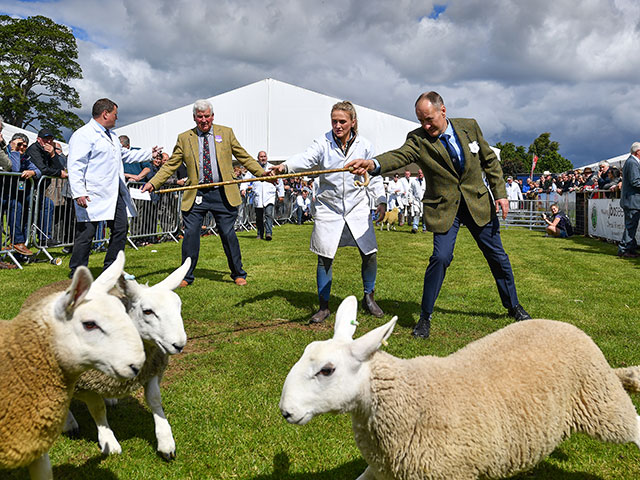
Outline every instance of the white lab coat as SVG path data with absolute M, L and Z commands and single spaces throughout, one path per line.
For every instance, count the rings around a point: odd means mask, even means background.
M 411 210 L 411 215 L 414 216 L 418 215 L 422 216 L 423 210 L 423 205 L 422 201 L 426 188 L 426 182 L 424 178 L 423 178 L 422 182 L 419 182 L 417 177 L 411 179 L 408 198 L 409 198 Z
M 319 255 L 333 259 L 339 246 L 358 246 L 366 255 L 377 251 L 377 244 L 369 204 L 369 195 L 376 197 L 376 204 L 385 203 L 385 195 L 381 176 L 371 177 L 368 188 L 354 185 L 355 180 L 365 181 L 363 177 L 355 176 L 347 171 L 320 175 L 314 183 L 318 183 L 315 202 L 314 226 L 310 243 L 310 250 Z M 361 136 L 356 137 L 346 156 L 335 142 L 331 130 L 317 139 L 304 152 L 293 156 L 284 162 L 289 172 L 297 172 L 314 169 L 321 170 L 343 168 L 349 161 L 360 158 L 369 159 L 374 157 L 373 145 Z M 350 236 L 342 236 L 345 225 L 347 225 L 357 245 L 350 241 Z
M 136 216 L 136 211 L 125 183 L 123 161 L 129 163 L 147 161 L 151 159 L 152 153 L 150 149 L 129 150 L 122 147 L 117 136 L 111 131 L 111 139 L 100 124 L 93 119 L 75 132 L 69 142 L 69 152 L 67 163 L 69 185 L 74 199 L 83 196 L 89 196 L 89 201 L 86 209 L 75 204 L 77 220 L 81 222 L 114 220 L 118 191 L 122 191 L 129 216 Z
M 510 186 L 508 182 L 505 184 L 507 195 L 507 200 L 517 200 L 509 202 L 509 209 L 514 210 L 519 209 L 519 204 L 518 200 L 521 201 L 523 200 L 523 196 L 519 185 L 517 182 L 513 181 Z
M 402 191 L 401 195 L 402 203 L 404 207 L 411 207 L 410 188 L 411 177 L 409 180 L 405 177 L 400 178 L 400 184 L 402 187 Z
M 388 202 L 388 209 L 390 210 L 396 207 L 401 211 L 405 205 L 404 198 L 405 191 L 403 185 L 400 180 L 396 181 L 393 179 L 388 183 L 387 188 L 389 201 Z
M 275 185 L 267 181 L 258 181 L 250 183 L 253 193 L 254 193 L 253 202 L 255 208 L 263 208 L 269 205 L 275 204 L 277 194 L 278 197 L 284 197 L 284 185 L 282 179 L 279 179 Z M 262 167 L 266 171 L 274 167 L 268 162 Z M 244 178 L 255 178 L 255 176 L 248 171 Z M 245 193 L 249 185 L 245 183 L 241 191 Z

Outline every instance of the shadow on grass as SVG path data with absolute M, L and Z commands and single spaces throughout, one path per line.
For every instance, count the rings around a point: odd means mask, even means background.
M 110 471 L 104 468 L 100 468 L 100 464 L 102 460 L 102 456 L 98 455 L 88 459 L 84 464 L 78 466 L 67 464 L 53 467 L 53 477 L 57 479 L 70 478 L 82 478 L 96 480 L 118 480 L 119 477 Z
M 195 281 L 196 283 L 199 279 L 216 281 L 217 282 L 233 283 L 229 272 L 203 268 L 198 268 L 194 271 Z M 144 283 L 140 281 L 145 278 L 163 274 L 165 277 L 174 272 L 181 265 L 176 263 L 175 265 L 169 268 L 159 269 L 140 275 L 136 275 L 136 279 L 141 283 Z
M 356 478 L 366 470 L 367 464 L 361 459 L 352 461 L 333 469 L 316 472 L 290 473 L 290 461 L 288 456 L 285 452 L 280 452 L 274 456 L 273 463 L 273 473 L 269 474 L 252 477 L 250 480 L 351 480 Z M 547 462 L 543 462 L 533 469 L 508 478 L 510 480 L 603 480 L 601 477 L 582 472 L 567 472 L 560 468 Z M 556 457 L 555 453 L 551 455 Z
M 131 438 L 140 438 L 149 444 L 150 453 L 156 453 L 157 443 L 155 433 L 155 425 L 150 411 L 136 398 L 130 396 L 118 400 L 116 406 L 107 406 L 107 418 L 116 438 L 120 443 Z M 70 408 L 79 425 L 80 431 L 70 439 L 82 439 L 94 444 L 95 449 L 88 453 L 97 455 L 99 459 L 104 458 L 101 453 L 97 436 L 97 428 L 84 402 L 73 400 Z
M 356 478 L 363 473 L 367 466 L 364 460 L 354 460 L 343 465 L 335 468 L 318 472 L 290 473 L 290 461 L 288 456 L 285 452 L 280 452 L 274 456 L 273 463 L 274 465 L 272 474 L 260 475 L 251 478 L 250 480 L 336 480 L 347 479 L 351 480 Z

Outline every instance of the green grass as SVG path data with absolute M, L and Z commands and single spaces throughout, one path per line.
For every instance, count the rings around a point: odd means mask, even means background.
M 249 284 L 238 288 L 229 277 L 227 264 L 218 237 L 204 237 L 194 286 L 179 291 L 189 343 L 183 354 L 172 357 L 162 388 L 165 411 L 172 426 L 177 446 L 177 459 L 169 464 L 155 454 L 155 437 L 152 417 L 140 394 L 109 409 L 109 421 L 124 450 L 121 456 L 103 457 L 98 449 L 96 429 L 83 404 L 71 404 L 82 429 L 78 438 L 59 437 L 50 453 L 56 479 L 181 479 L 316 480 L 355 479 L 366 467 L 354 442 L 348 416 L 321 415 L 303 428 L 287 424 L 278 411 L 279 396 L 286 374 L 310 341 L 330 338 L 334 316 L 325 325 L 307 326 L 308 319 L 316 310 L 315 275 L 316 258 L 308 249 L 311 225 L 276 227 L 272 243 L 257 241 L 254 233 L 239 233 L 239 237 Z M 640 284 L 640 261 L 615 258 L 615 246 L 591 239 L 557 240 L 523 229 L 502 230 L 503 242 L 512 262 L 521 303 L 535 317 L 568 321 L 592 335 L 613 367 L 640 364 L 637 290 Z M 386 350 L 402 358 L 425 354 L 446 355 L 472 341 L 511 323 L 502 307 L 487 264 L 466 229 L 461 230 L 452 263 L 434 312 L 432 338 L 425 342 L 411 338 L 411 330 L 418 317 L 424 271 L 431 253 L 431 234 L 410 235 L 405 226 L 396 232 L 378 232 L 379 260 L 376 299 L 387 315 L 382 320 L 361 314 L 358 336 L 398 315 L 398 324 Z M 606 444 L 579 434 L 564 442 L 533 470 L 512 478 L 516 479 L 640 479 L 640 454 L 635 446 Z M 60 268 L 45 263 L 28 265 L 23 272 L 0 271 L 3 294 L 0 318 L 13 318 L 28 295 L 40 286 L 66 277 L 68 257 Z M 180 246 L 167 243 L 135 251 L 127 249 L 127 269 L 142 282 L 156 283 L 179 265 Z M 342 298 L 353 294 L 361 299 L 360 258 L 356 248 L 340 249 L 335 260 L 331 307 L 334 312 Z M 0 473 L 0 477 L 14 480 L 29 478 L 25 469 Z M 104 254 L 91 256 L 90 267 L 95 275 L 99 272 Z M 638 407 L 639 395 L 632 398 Z

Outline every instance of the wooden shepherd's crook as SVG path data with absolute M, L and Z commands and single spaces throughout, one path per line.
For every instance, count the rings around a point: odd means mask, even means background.
M 234 180 L 204 184 L 191 185 L 189 186 L 164 189 L 155 191 L 157 194 L 200 189 L 210 188 L 241 183 L 259 181 L 267 181 L 305 176 L 315 176 L 323 174 L 353 171 L 353 167 L 345 167 L 345 168 L 311 171 L 277 175 Z M 370 181 L 369 175 L 365 173 L 365 181 L 363 182 L 356 180 L 353 182 L 358 186 L 367 187 Z

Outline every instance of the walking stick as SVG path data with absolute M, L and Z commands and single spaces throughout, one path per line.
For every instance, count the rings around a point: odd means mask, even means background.
M 343 168 L 300 172 L 277 175 L 225 181 L 206 184 L 200 184 L 181 187 L 169 188 L 155 191 L 156 194 L 193 190 L 217 187 L 221 186 L 230 185 L 248 182 L 261 181 L 267 181 L 304 176 L 316 176 L 324 174 L 352 171 L 353 167 L 347 167 Z M 367 186 L 370 180 L 368 174 L 365 173 L 365 181 L 361 182 L 357 180 L 353 182 L 358 186 Z

